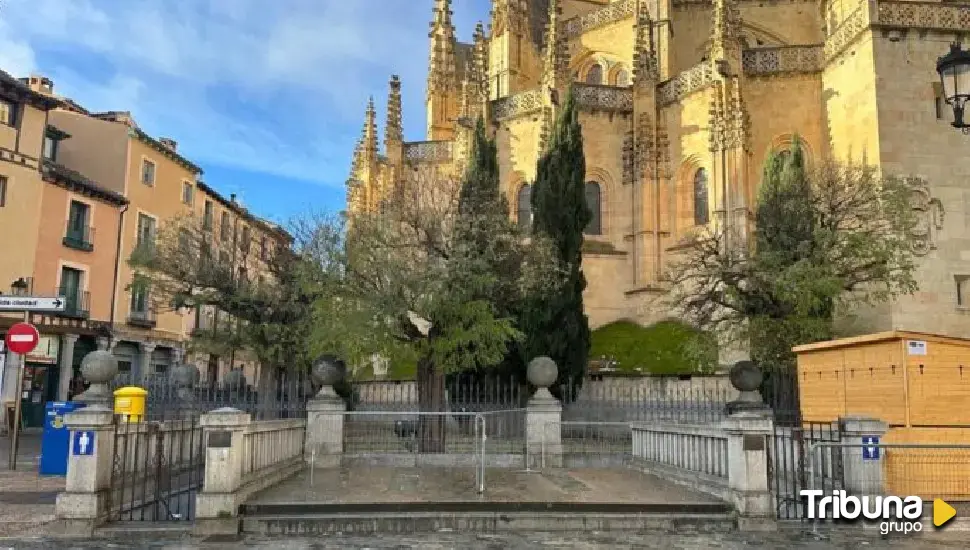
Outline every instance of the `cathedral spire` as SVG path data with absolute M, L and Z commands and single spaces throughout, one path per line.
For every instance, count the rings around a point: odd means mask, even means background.
M 389 91 L 387 107 L 387 116 L 385 126 L 385 134 L 384 141 L 385 151 L 389 153 L 392 148 L 403 142 L 402 111 L 401 82 L 398 75 L 393 75 L 390 80 L 389 85 Z
M 456 71 L 455 46 L 456 42 L 454 25 L 452 19 L 451 0 L 435 0 L 429 34 L 430 42 L 430 51 L 428 81 L 428 91 L 429 95 L 436 91 L 453 89 L 458 85 L 455 81 Z
M 547 30 L 545 40 L 544 63 L 544 84 L 550 89 L 558 89 L 568 83 L 568 54 L 561 27 L 562 15 L 561 0 L 550 0 Z
M 636 24 L 635 28 L 636 34 L 635 38 L 634 51 L 633 81 L 635 85 L 650 83 L 655 84 L 659 81 L 659 72 L 653 28 L 653 23 L 646 0 L 639 0 Z
M 365 114 L 365 121 L 362 134 L 362 153 L 365 161 L 374 161 L 378 153 L 378 140 L 376 124 L 376 113 L 373 95 L 369 99 Z

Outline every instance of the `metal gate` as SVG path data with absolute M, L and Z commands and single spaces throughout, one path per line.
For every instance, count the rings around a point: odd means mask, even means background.
M 804 422 L 800 409 L 797 372 L 793 369 L 780 369 L 768 372 L 763 392 L 774 413 L 774 432 L 768 455 L 767 468 L 770 487 L 775 499 L 776 514 L 778 519 L 805 519 L 807 515 L 800 491 L 812 488 L 813 463 L 817 469 L 814 474 L 815 488 L 829 491 L 842 488 L 844 479 L 841 453 L 831 452 L 813 458 L 812 451 L 818 443 L 837 444 L 841 442 L 840 425 L 836 422 Z
M 186 521 L 194 519 L 196 494 L 203 484 L 205 460 L 202 429 L 197 418 L 159 422 L 124 422 L 119 419 L 115 425 L 113 466 L 108 506 L 110 521 Z

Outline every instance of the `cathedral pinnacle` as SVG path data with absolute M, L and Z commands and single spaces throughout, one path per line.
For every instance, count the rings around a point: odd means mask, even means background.
M 740 40 L 741 18 L 740 10 L 737 4 L 737 0 L 713 0 L 714 4 L 710 59 L 715 60 L 732 60 L 740 55 Z
M 396 144 L 403 142 L 402 111 L 401 82 L 398 75 L 393 75 L 390 80 L 389 85 L 389 92 L 387 108 L 387 117 L 385 125 L 385 136 L 384 138 L 385 150 L 388 151 Z
M 376 123 L 376 113 L 373 96 L 370 96 L 365 115 L 365 120 L 362 137 L 362 151 L 364 159 L 371 160 L 376 159 L 378 151 L 378 143 Z
M 637 14 L 635 43 L 633 75 L 633 80 L 636 85 L 643 83 L 656 83 L 659 79 L 658 61 L 656 55 L 652 20 L 646 0 L 640 0 Z
M 452 20 L 451 0 L 435 0 L 429 34 L 430 42 L 430 49 L 428 83 L 428 93 L 438 90 L 455 88 L 457 84 L 455 80 L 456 72 L 455 43 L 456 45 L 455 30 Z
M 549 20 L 546 34 L 544 58 L 544 82 L 547 87 L 557 90 L 560 86 L 568 83 L 568 56 L 567 45 L 564 39 L 561 27 L 562 21 L 562 13 L 561 0 L 549 0 Z

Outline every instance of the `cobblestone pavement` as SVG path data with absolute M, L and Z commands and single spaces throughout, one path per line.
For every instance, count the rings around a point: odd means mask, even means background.
M 0 549 L 30 550 L 53 548 L 60 550 L 93 550 L 133 548 L 160 550 L 216 550 L 240 548 L 283 550 L 403 550 L 407 549 L 434 550 L 523 550 L 530 549 L 561 550 L 624 549 L 665 550 L 725 550 L 761 548 L 795 550 L 820 549 L 918 549 L 935 550 L 967 548 L 965 533 L 916 538 L 902 537 L 883 539 L 877 534 L 865 533 L 855 530 L 827 531 L 818 536 L 800 530 L 784 529 L 776 533 L 687 534 L 659 533 L 640 534 L 574 533 L 526 533 L 511 535 L 440 534 L 428 535 L 355 537 L 323 536 L 314 539 L 248 538 L 239 541 L 201 542 L 191 539 L 103 541 L 81 543 L 41 539 L 20 541 L 0 539 Z
M 54 505 L 57 492 L 64 489 L 64 477 L 40 477 L 37 472 L 40 452 L 40 434 L 23 434 L 20 444 L 16 470 L 9 470 L 8 458 L 11 439 L 7 436 L 0 437 L 0 537 L 11 536 L 34 531 L 53 519 Z

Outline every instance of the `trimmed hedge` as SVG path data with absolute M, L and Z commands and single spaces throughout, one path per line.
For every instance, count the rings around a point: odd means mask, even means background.
M 668 320 L 645 327 L 630 321 L 618 321 L 601 327 L 592 332 L 591 359 L 595 360 L 604 357 L 617 360 L 617 372 L 663 374 L 695 374 L 712 372 L 717 366 L 716 344 L 712 336 L 678 321 Z

